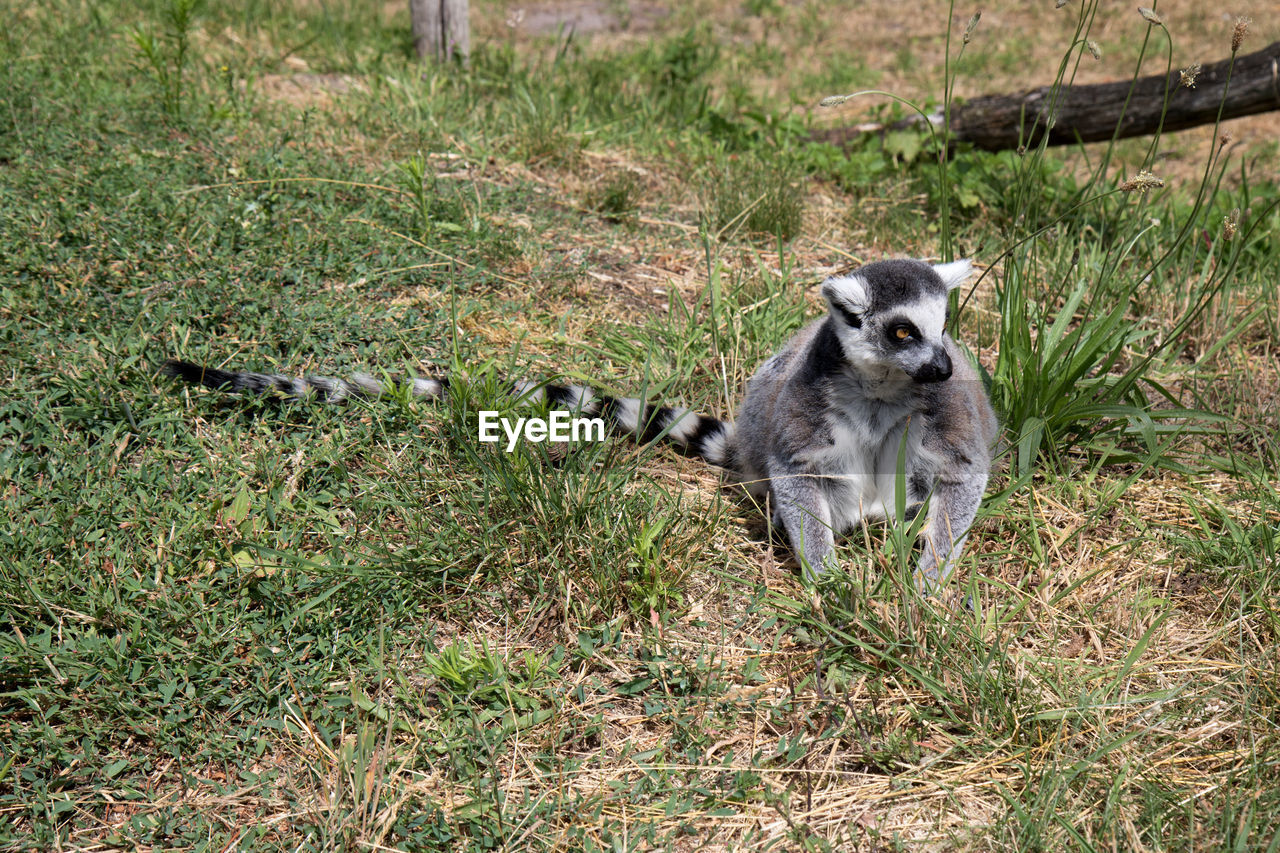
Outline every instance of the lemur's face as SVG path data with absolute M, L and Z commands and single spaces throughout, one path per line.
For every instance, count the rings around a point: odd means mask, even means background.
M 847 361 L 868 378 L 882 380 L 909 379 L 921 383 L 945 381 L 952 375 L 952 364 L 944 343 L 945 328 L 948 317 L 948 292 L 967 277 L 972 265 L 967 260 L 932 267 L 919 261 L 887 261 L 869 265 L 849 275 L 830 279 L 822 287 Z

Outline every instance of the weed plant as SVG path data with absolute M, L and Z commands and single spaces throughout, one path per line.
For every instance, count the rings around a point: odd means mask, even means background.
M 161 30 L 159 34 L 152 30 L 139 28 L 132 31 L 132 35 L 139 54 L 146 62 L 153 76 L 162 109 L 170 119 L 179 119 L 182 113 L 191 47 L 190 41 L 192 28 L 202 0 L 167 0 L 160 8 Z

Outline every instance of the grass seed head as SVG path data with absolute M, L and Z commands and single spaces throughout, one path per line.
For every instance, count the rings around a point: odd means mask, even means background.
M 1180 70 L 1180 86 L 1187 88 L 1195 88 L 1195 83 L 1198 76 L 1202 68 L 1201 62 L 1196 62 L 1184 69 Z
M 972 35 L 976 28 L 981 18 L 981 13 L 980 11 L 973 14 L 966 26 L 963 37 L 963 43 L 967 44 L 971 41 Z
M 1148 7 L 1139 7 L 1138 11 L 1142 18 L 1150 24 L 1157 26 L 1164 26 L 1164 21 L 1154 10 Z
M 1234 238 L 1237 232 L 1241 212 L 1239 207 L 1232 209 L 1230 213 L 1223 218 L 1223 239 L 1229 242 Z
M 1125 193 L 1137 192 L 1143 195 L 1152 189 L 1164 186 L 1164 181 L 1147 170 L 1142 170 L 1137 174 L 1121 184 L 1119 189 Z
M 1235 22 L 1231 43 L 1231 52 L 1234 53 L 1238 51 L 1246 36 L 1253 19 L 1246 17 L 1238 17 Z

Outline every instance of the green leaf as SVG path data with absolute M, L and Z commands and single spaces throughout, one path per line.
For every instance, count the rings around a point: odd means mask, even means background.
M 227 510 L 225 516 L 226 520 L 237 525 L 245 520 L 248 515 L 250 504 L 250 497 L 248 489 L 247 482 L 242 482 L 240 489 L 238 493 Z
M 918 133 L 912 131 L 900 130 L 890 132 L 884 137 L 883 150 L 893 157 L 900 158 L 904 163 L 911 164 L 919 154 L 922 148 L 922 136 Z

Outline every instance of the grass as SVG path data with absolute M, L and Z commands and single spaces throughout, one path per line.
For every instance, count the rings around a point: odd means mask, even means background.
M 943 92 L 946 4 L 920 12 L 895 69 L 833 71 L 846 5 L 753 3 L 721 31 L 708 4 L 642 36 L 534 37 L 480 13 L 471 68 L 422 69 L 412 61 L 407 17 L 374 4 L 63 3 L 17 9 L 0 42 L 0 358 L 9 389 L 0 403 L 0 848 L 493 849 L 1275 849 L 1280 812 L 1277 754 L 1277 402 L 1274 144 L 1186 143 L 1190 136 L 1016 156 L 959 151 L 940 169 L 926 139 L 900 135 L 842 150 L 808 143 L 812 103 L 867 81 L 925 102 Z M 476 441 L 478 410 L 506 408 L 500 376 L 574 377 L 731 416 L 751 370 L 820 306 L 812 285 L 832 270 L 887 254 L 938 254 L 943 243 L 991 268 L 959 311 L 960 336 L 988 367 L 1008 446 L 952 590 L 935 600 L 911 593 L 909 537 L 874 527 L 841 543 L 847 574 L 810 591 L 752 509 L 701 463 L 625 442 L 502 451 Z M 338 408 L 237 400 L 172 385 L 156 369 L 173 356 L 230 366 L 320 373 L 449 370 L 457 382 L 448 404 L 427 407 L 405 395 Z M 962 96 L 981 78 L 1047 81 L 1089 33 L 1060 17 L 1038 21 L 1056 53 L 1001 43 L 1029 24 L 1021 4 L 985 10 L 951 82 Z M 1153 39 L 1152 68 L 1188 38 L 1211 58 L 1226 54 L 1230 28 L 1173 19 Z M 1142 167 L 1167 175 L 1166 187 L 1141 197 L 1115 190 Z M 1103 51 L 1132 70 L 1143 35 Z
M 800 231 L 804 210 L 804 196 L 796 181 L 795 168 L 789 161 L 779 162 L 777 152 L 746 159 L 733 158 L 709 182 L 707 207 L 711 216 L 710 226 L 719 234 L 741 231 L 750 236 L 770 238 L 780 241 L 790 241 Z

